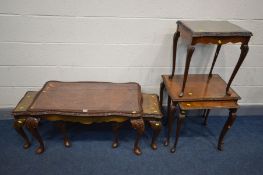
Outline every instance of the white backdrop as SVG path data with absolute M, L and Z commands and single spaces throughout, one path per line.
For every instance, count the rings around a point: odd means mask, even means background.
M 232 86 L 242 97 L 241 104 L 263 104 L 263 9 L 263 0 L 222 0 L 218 1 L 206 0 L 199 1 L 194 0 L 84 0 L 0 0 L 0 108 L 13 107 L 27 90 L 39 90 L 44 83 L 49 80 L 76 81 L 101 81 L 124 82 L 136 81 L 141 84 L 144 92 L 159 92 L 159 84 L 161 80 L 161 74 L 171 73 L 172 53 L 172 38 L 176 28 L 176 20 L 200 20 L 204 19 L 215 20 L 227 20 L 252 31 L 254 35 L 249 44 L 250 50 L 246 59 L 238 73 Z M 220 74 L 227 82 L 240 53 L 239 45 L 227 45 L 222 47 L 214 72 Z M 215 49 L 215 46 L 198 46 L 192 58 L 190 73 L 207 73 L 211 64 Z M 185 59 L 185 46 L 179 39 L 178 64 L 177 73 L 182 73 Z

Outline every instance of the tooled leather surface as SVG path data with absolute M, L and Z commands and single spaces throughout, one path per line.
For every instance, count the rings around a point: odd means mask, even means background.
M 120 115 L 124 116 L 137 117 L 142 115 L 142 101 L 141 88 L 139 84 L 135 83 L 118 83 L 96 82 L 68 82 L 48 81 L 44 86 L 39 92 L 37 96 L 29 108 L 29 112 L 33 115 L 53 114 L 72 115 L 97 116 Z

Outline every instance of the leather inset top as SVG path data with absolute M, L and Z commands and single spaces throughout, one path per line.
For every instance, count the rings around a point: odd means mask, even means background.
M 107 116 L 116 115 L 132 117 L 137 117 L 142 115 L 142 101 L 141 88 L 139 84 L 135 83 L 119 83 L 97 82 L 68 82 L 48 81 L 44 86 L 38 93 L 35 99 L 27 111 L 32 115 L 37 115 L 54 114 L 67 115 L 90 116 Z

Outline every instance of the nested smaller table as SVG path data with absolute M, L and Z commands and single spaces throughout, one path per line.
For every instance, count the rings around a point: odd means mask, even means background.
M 184 94 L 189 69 L 192 56 L 194 52 L 196 44 L 216 44 L 217 47 L 212 64 L 209 74 L 209 77 L 211 77 L 213 69 L 217 59 L 220 49 L 223 44 L 232 43 L 241 43 L 241 53 L 237 63 L 229 80 L 225 89 L 225 93 L 229 95 L 231 94 L 229 91 L 232 82 L 234 78 L 245 58 L 249 50 L 248 43 L 252 34 L 251 32 L 244 29 L 236 25 L 226 21 L 207 21 L 177 21 L 177 30 L 174 35 L 173 42 L 173 58 L 172 73 L 170 76 L 171 79 L 174 76 L 176 63 L 177 41 L 180 36 L 187 42 L 187 52 L 185 66 L 183 82 L 180 88 L 179 96 L 182 97 Z
M 180 130 L 187 111 L 197 109 L 205 110 L 204 115 L 206 124 L 207 119 L 210 109 L 220 108 L 229 110 L 229 116 L 223 128 L 219 137 L 218 144 L 218 149 L 222 150 L 223 141 L 225 136 L 227 132 L 233 124 L 236 118 L 236 112 L 239 106 L 238 106 L 237 102 L 241 97 L 231 88 L 229 89 L 230 95 L 226 95 L 224 90 L 227 85 L 225 81 L 217 74 L 212 74 L 210 78 L 205 74 L 190 74 L 188 78 L 188 83 L 185 89 L 185 95 L 181 97 L 179 93 L 181 89 L 180 88 L 183 82 L 184 75 L 174 75 L 172 79 L 167 75 L 162 76 L 163 81 L 160 88 L 160 103 L 162 106 L 163 100 L 163 93 L 166 89 L 168 96 L 168 132 L 164 144 L 165 146 L 169 145 L 173 122 L 175 111 L 177 105 L 179 107 L 180 111 L 177 121 L 176 136 L 175 143 L 170 152 L 175 152 L 177 143 L 178 142 Z
M 123 122 L 129 120 L 133 128 L 136 129 L 137 133 L 134 146 L 134 153 L 138 155 L 141 154 L 141 150 L 139 146 L 139 141 L 144 131 L 144 122 L 142 118 L 143 111 L 142 106 L 142 97 L 140 84 L 134 83 L 118 83 L 96 82 L 67 82 L 49 81 L 44 86 L 37 94 L 34 92 L 28 92 L 22 100 L 14 110 L 13 113 L 16 120 L 14 125 L 19 134 L 25 139 L 24 148 L 30 147 L 30 143 L 22 128 L 24 122 L 32 134 L 39 143 L 40 144 L 36 151 L 39 154 L 44 152 L 44 143 L 37 129 L 39 121 L 43 119 L 53 121 L 61 120 L 62 121 L 67 121 L 84 123 L 88 124 L 96 122 Z M 35 94 L 36 96 L 33 100 L 31 96 Z

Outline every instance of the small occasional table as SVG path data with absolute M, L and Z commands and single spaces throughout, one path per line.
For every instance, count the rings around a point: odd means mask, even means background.
M 170 77 L 171 78 L 173 77 L 175 72 L 176 62 L 177 42 L 179 37 L 186 41 L 187 45 L 187 52 L 185 66 L 183 82 L 180 88 L 179 97 L 183 97 L 187 80 L 191 59 L 195 49 L 195 45 L 200 44 L 216 44 L 217 47 L 212 64 L 209 74 L 209 77 L 211 77 L 213 69 L 217 59 L 220 49 L 223 44 L 232 43 L 241 43 L 241 53 L 237 63 L 229 80 L 226 87 L 225 91 L 229 96 L 229 89 L 233 80 L 235 77 L 249 50 L 248 43 L 252 34 L 251 32 L 244 29 L 236 25 L 226 21 L 202 21 L 177 21 L 177 30 L 174 35 L 173 42 L 173 58 L 172 73 Z
M 165 145 L 169 144 L 172 127 L 174 113 L 177 106 L 180 110 L 179 115 L 177 119 L 176 140 L 171 152 L 175 152 L 179 136 L 180 131 L 186 111 L 197 109 L 201 109 L 204 110 L 205 124 L 207 123 L 207 119 L 210 109 L 219 108 L 229 109 L 229 116 L 221 132 L 218 143 L 218 149 L 222 150 L 223 141 L 224 137 L 228 130 L 234 123 L 238 106 L 237 102 L 240 98 L 238 94 L 230 87 L 232 82 L 235 77 L 249 50 L 248 45 L 252 33 L 236 25 L 226 21 L 177 21 L 177 30 L 174 35 L 173 42 L 173 58 L 172 71 L 171 75 L 162 75 L 163 80 L 160 86 L 160 100 L 161 106 L 163 101 L 163 93 L 166 88 L 168 96 L 168 132 L 167 137 L 164 143 Z M 219 75 L 212 73 L 220 50 L 222 45 L 229 43 L 241 43 L 241 53 L 227 84 Z M 209 74 L 192 74 L 188 75 L 191 59 L 197 44 L 216 44 L 217 47 Z M 187 44 L 187 50 L 184 73 L 183 75 L 175 75 L 177 43 L 180 36 Z
M 40 120 L 61 121 L 78 122 L 88 124 L 99 122 L 115 122 L 120 123 L 125 121 L 129 121 L 134 129 L 136 129 L 137 133 L 134 146 L 134 153 L 138 155 L 141 154 L 141 150 L 139 146 L 139 141 L 144 131 L 144 122 L 142 117 L 143 113 L 141 88 L 139 84 L 135 83 L 122 83 L 88 82 L 68 82 L 48 81 L 38 93 L 34 92 L 28 92 L 22 100 L 14 110 L 13 113 L 15 118 L 15 122 L 14 126 L 18 132 L 25 140 L 24 148 L 29 148 L 30 143 L 22 128 L 23 124 L 27 126 L 34 137 L 39 142 L 39 146 L 35 152 L 39 154 L 44 152 L 45 147 L 42 139 L 38 131 L 38 125 Z M 36 96 L 34 99 L 31 98 L 32 94 Z
M 218 142 L 218 149 L 223 151 L 223 143 L 224 137 L 233 124 L 236 118 L 236 112 L 239 107 L 237 103 L 240 97 L 232 88 L 228 89 L 231 95 L 226 95 L 224 90 L 227 85 L 225 81 L 217 74 L 212 74 L 211 78 L 205 74 L 189 74 L 188 81 L 187 85 L 185 89 L 185 95 L 182 97 L 179 96 L 180 88 L 183 82 L 184 75 L 175 75 L 171 80 L 169 75 L 162 75 L 163 82 L 161 83 L 160 94 L 160 103 L 163 104 L 163 94 L 166 89 L 168 96 L 168 130 L 164 145 L 167 146 L 169 145 L 172 128 L 176 106 L 180 107 L 179 108 L 179 115 L 177 118 L 177 123 L 175 143 L 170 152 L 175 152 L 179 137 L 181 128 L 187 111 L 192 110 L 204 110 L 205 125 L 207 123 L 207 119 L 210 109 L 229 109 L 229 116 L 221 132 Z

